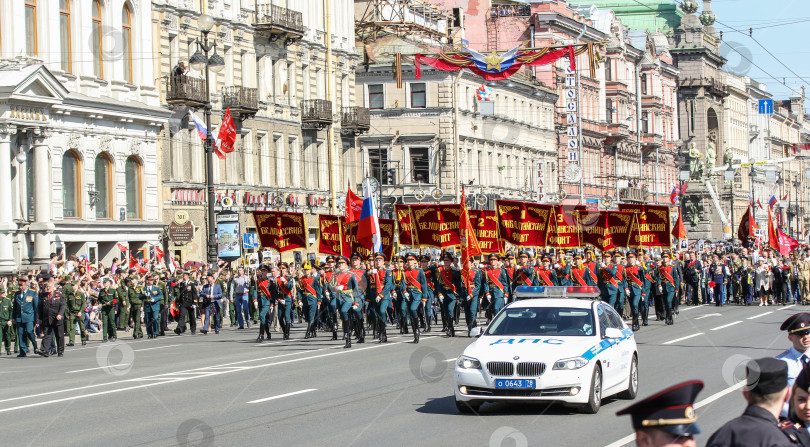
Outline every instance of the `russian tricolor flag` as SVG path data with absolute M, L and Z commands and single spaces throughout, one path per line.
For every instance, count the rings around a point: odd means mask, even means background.
M 196 115 L 191 111 L 189 112 L 197 130 L 201 140 L 205 141 L 207 137 L 207 128 L 204 122 Z
M 366 182 L 364 190 L 364 197 L 360 217 L 358 224 L 357 235 L 358 242 L 374 252 L 378 252 L 382 251 L 380 230 L 377 211 L 375 207 L 373 198 L 370 187 L 370 182 Z

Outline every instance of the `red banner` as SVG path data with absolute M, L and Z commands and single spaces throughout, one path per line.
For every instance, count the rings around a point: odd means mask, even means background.
M 521 247 L 546 247 L 548 226 L 553 207 L 549 205 L 516 201 L 497 200 L 496 205 L 496 211 L 498 218 L 498 232 L 500 240 Z
M 410 206 L 402 204 L 395 204 L 395 213 L 398 226 L 398 239 L 400 245 L 411 246 L 418 246 L 418 241 L 416 238 L 416 233 L 415 228 L 412 222 Z
M 608 219 L 608 224 L 611 244 L 603 249 L 607 249 L 619 247 L 627 249 L 630 243 L 634 219 L 634 212 L 618 211 L 607 211 Z
M 636 204 L 620 204 L 618 206 L 619 211 L 632 211 L 636 213 L 636 221 L 631 232 L 629 246 L 634 248 L 645 247 L 662 247 L 669 248 L 671 245 L 671 223 L 669 215 L 669 207 L 665 206 L 646 205 Z
M 364 259 L 371 255 L 371 250 L 363 246 L 357 239 L 357 230 L 360 222 L 347 222 L 345 218 L 341 217 L 340 220 L 342 231 L 342 248 L 344 256 L 350 256 L 355 252 L 361 255 Z M 394 229 L 394 219 L 379 219 L 380 229 L 381 233 L 382 251 L 389 261 L 393 255 Z
M 580 229 L 581 240 L 584 245 L 588 245 L 600 249 L 613 248 L 610 235 L 607 212 L 602 211 L 582 210 L 581 209 L 576 211 L 577 223 Z
M 496 252 L 500 253 L 504 253 L 504 243 L 498 239 L 498 225 L 499 221 L 495 210 L 469 210 L 469 216 L 472 227 L 477 237 L 480 249 L 485 254 Z
M 262 247 L 275 250 L 280 253 L 285 251 L 303 248 L 307 249 L 307 235 L 304 217 L 302 213 L 267 211 L 254 211 L 253 214 L 257 229 L 259 239 Z
M 339 216 L 331 215 L 319 215 L 319 253 L 328 254 L 339 256 L 342 255 L 342 247 L 341 226 L 340 228 L 341 219 Z
M 585 210 L 583 205 L 579 207 L 558 205 L 553 207 L 553 217 L 549 225 L 548 234 L 547 245 L 556 248 L 577 248 L 582 246 L 578 224 L 577 213 Z
M 461 243 L 459 235 L 460 209 L 460 204 L 451 204 L 449 205 L 411 205 L 411 215 L 413 219 L 413 224 L 416 230 L 417 238 L 420 247 L 433 247 L 438 248 L 459 247 Z

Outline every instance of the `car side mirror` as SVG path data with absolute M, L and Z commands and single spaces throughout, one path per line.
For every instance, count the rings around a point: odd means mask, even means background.
M 470 337 L 480 337 L 483 331 L 481 327 L 475 327 L 470 330 Z
M 618 339 L 623 337 L 623 334 L 621 330 L 616 328 L 607 328 L 605 331 L 605 338 L 614 339 Z

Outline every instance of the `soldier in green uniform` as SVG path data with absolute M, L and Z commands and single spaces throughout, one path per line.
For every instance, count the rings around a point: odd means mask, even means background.
M 144 308 L 144 318 L 146 326 L 148 338 L 152 339 L 157 337 L 159 332 L 159 324 L 160 304 L 163 300 L 165 287 L 153 284 L 154 277 L 150 275 L 146 277 L 146 284 L 142 290 L 141 298 Z
M 165 336 L 165 332 L 168 331 L 168 317 L 170 305 L 176 295 L 176 284 L 174 279 L 170 279 L 165 271 L 157 285 L 160 289 L 162 295 L 159 304 L 159 314 L 158 331 L 157 335 L 161 336 Z
M 116 289 L 119 296 L 117 330 L 120 331 L 129 331 L 129 325 L 130 314 L 129 303 L 129 297 L 133 287 L 132 281 L 137 277 L 133 275 L 125 277 L 120 283 L 120 286 Z
M 0 288 L 0 347 L 5 346 L 5 348 L 7 355 L 11 355 L 11 344 L 14 343 L 14 352 L 18 353 L 18 346 L 16 342 L 16 337 L 12 339 L 11 335 L 13 331 L 12 318 L 12 310 L 13 304 L 11 299 L 7 292 L 2 288 Z
M 129 313 L 134 323 L 133 334 L 133 339 L 138 339 L 143 337 L 143 334 L 141 326 L 141 312 L 143 305 L 142 299 L 141 297 L 143 293 L 143 285 L 139 284 L 138 278 L 133 278 L 128 293 Z
M 117 334 L 115 320 L 115 310 L 118 300 L 118 294 L 116 289 L 112 287 L 112 280 L 104 277 L 102 289 L 98 293 L 98 302 L 101 306 L 102 321 L 103 329 L 103 338 L 102 342 L 107 342 L 109 340 L 115 341 L 117 338 Z
M 87 334 L 83 317 L 86 304 L 86 294 L 83 287 L 83 283 L 77 285 L 77 281 L 68 281 L 63 285 L 62 289 L 66 302 L 66 313 L 65 317 L 69 342 L 67 346 L 74 346 L 75 338 L 76 324 L 78 323 L 80 330 L 80 336 L 82 345 L 86 345 L 87 339 Z

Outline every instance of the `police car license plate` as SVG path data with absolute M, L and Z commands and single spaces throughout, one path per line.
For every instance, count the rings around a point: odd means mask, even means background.
M 495 384 L 495 388 L 505 388 L 512 389 L 516 388 L 520 389 L 524 389 L 526 388 L 531 389 L 535 388 L 535 379 L 496 379 Z

